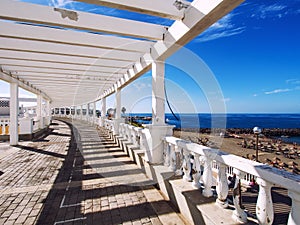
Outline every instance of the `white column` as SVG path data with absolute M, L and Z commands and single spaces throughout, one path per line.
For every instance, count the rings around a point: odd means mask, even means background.
M 89 121 L 89 103 L 87 103 L 86 106 L 86 113 L 85 118 L 86 116 L 86 121 Z
M 46 108 L 45 106 L 46 110 L 46 124 L 47 126 L 50 125 L 50 119 L 51 115 L 50 102 L 49 100 L 46 100 Z
M 84 119 L 83 118 L 83 106 L 81 104 L 80 109 L 80 120 Z
M 292 200 L 292 205 L 290 215 L 289 213 L 288 225 L 295 225 L 300 224 L 300 193 L 298 192 L 289 191 L 288 194 L 289 196 Z
M 91 123 L 95 124 L 96 118 L 96 102 L 93 102 L 93 115 L 92 119 L 93 117 L 93 122 Z
M 42 126 L 43 122 L 42 119 L 43 121 L 42 116 L 42 97 L 41 95 L 37 95 L 37 108 L 36 110 L 38 111 L 36 111 L 38 123 L 38 128 L 40 129 L 44 128 Z
M 19 107 L 18 100 L 18 84 L 14 83 L 10 83 L 10 122 L 9 126 L 10 138 L 10 145 L 17 145 L 18 143 L 18 111 Z
M 164 90 L 164 62 L 158 61 L 160 62 L 153 62 L 152 65 L 152 124 L 145 127 L 149 129 L 150 135 L 146 139 L 148 147 L 145 152 L 145 160 L 151 163 L 158 164 L 163 163 L 163 159 L 164 145 L 162 141 L 164 137 L 172 135 L 172 130 L 173 126 L 165 125 L 165 108 L 164 97 L 165 99 Z
M 116 111 L 116 114 L 114 120 L 114 129 L 113 133 L 114 135 L 118 135 L 119 133 L 119 124 L 123 121 L 121 117 L 121 89 L 120 89 L 116 87 L 115 88 L 116 92 L 115 93 Z
M 164 62 L 158 61 L 153 63 L 152 64 L 152 124 L 155 125 L 164 125 L 165 123 L 165 101 L 164 82 L 165 66 Z
M 101 117 L 100 122 L 101 120 L 100 126 L 104 126 L 104 122 L 106 115 L 106 97 L 105 97 L 101 99 Z

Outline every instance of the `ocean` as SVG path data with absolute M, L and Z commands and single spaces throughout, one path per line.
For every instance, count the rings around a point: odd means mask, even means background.
M 287 129 L 296 128 L 300 129 L 300 114 L 244 114 L 230 113 L 225 115 L 223 114 L 213 114 L 201 113 L 199 114 L 175 114 L 177 118 L 171 114 L 166 114 L 166 123 L 177 126 L 176 128 L 237 128 L 249 128 L 251 129 L 257 126 L 261 128 L 274 128 Z M 284 141 L 292 142 L 296 142 L 300 144 L 300 137 L 289 137 Z M 129 114 L 129 116 L 135 116 L 148 117 L 152 114 Z M 142 121 L 141 119 L 140 123 L 149 123 L 152 121 Z

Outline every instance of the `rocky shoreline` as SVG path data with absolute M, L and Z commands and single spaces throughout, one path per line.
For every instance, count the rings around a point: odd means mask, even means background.
M 273 137 L 286 136 L 293 137 L 300 136 L 300 128 L 288 128 L 284 129 L 280 128 L 265 128 L 263 129 L 262 130 L 262 135 L 266 136 L 267 137 Z M 213 129 L 209 128 L 175 128 L 173 129 L 177 131 L 194 132 L 198 132 L 206 134 L 217 133 L 221 133 L 225 132 L 225 130 L 217 128 Z M 244 134 L 253 134 L 253 129 L 251 128 L 226 128 L 226 134 L 237 134 L 235 135 Z

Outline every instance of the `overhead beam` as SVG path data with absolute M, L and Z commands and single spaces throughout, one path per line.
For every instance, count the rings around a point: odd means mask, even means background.
M 18 73 L 12 73 L 13 76 L 26 77 L 40 77 L 38 78 L 47 77 L 54 77 L 58 79 L 63 78 L 83 79 L 97 79 L 102 80 L 100 79 L 107 80 L 113 80 L 120 79 L 122 76 L 122 74 L 116 74 L 113 76 L 104 74 L 98 75 L 84 73 L 83 75 L 77 74 L 73 74 L 67 73 L 63 74 L 55 73 L 50 73 L 44 72 L 46 73 L 36 72 L 24 72 L 18 71 Z
M 5 81 L 9 83 L 17 83 L 19 87 L 23 88 L 23 89 L 33 93 L 37 95 L 42 95 L 43 97 L 51 102 L 52 100 L 48 95 L 32 85 L 27 82 L 26 83 L 17 79 L 13 77 L 9 74 L 5 73 L 2 71 L 0 71 L 0 79 Z
M 86 71 L 71 70 L 67 70 L 44 68 L 25 67 L 23 66 L 6 66 L 7 70 L 16 75 L 19 73 L 28 72 L 44 73 L 45 74 L 49 73 L 51 74 L 55 73 L 56 74 L 75 75 L 88 76 L 97 76 L 102 77 L 100 76 L 109 77 L 119 77 L 124 75 L 121 73 L 102 72 L 102 73 L 90 71 Z M 5 69 L 3 66 L 3 70 Z
M 78 32 L 74 30 L 67 30 L 51 28 L 47 27 L 35 26 L 27 24 L 18 24 L 6 21 L 0 21 L 0 36 L 5 37 L 12 37 L 21 39 L 34 40 L 56 43 L 82 46 L 100 48 L 121 50 L 139 52 L 144 52 L 152 46 L 153 42 L 149 41 L 133 39 L 98 34 L 83 32 Z
M 102 59 L 83 57 L 77 56 L 73 56 L 57 55 L 44 53 L 26 52 L 11 50 L 4 50 L 0 49 L 0 59 L 17 59 L 34 61 L 43 62 L 52 62 L 64 64 L 67 63 L 67 64 L 86 65 L 91 65 L 107 67 L 113 67 L 124 68 L 128 67 L 133 64 L 131 63 L 133 62 L 115 60 L 113 59 Z
M 182 19 L 184 14 L 184 10 L 179 10 L 172 4 L 176 1 L 174 0 L 149 0 L 145 1 L 137 0 L 128 0 L 124 1 L 116 0 L 74 0 L 77 1 L 92 4 L 104 6 L 119 9 L 126 10 L 149 15 L 161 17 L 171 19 L 178 20 Z
M 127 69 L 121 68 L 104 67 L 93 65 L 83 65 L 69 64 L 65 64 L 49 62 L 45 62 L 31 61 L 27 60 L 27 61 L 16 59 L 1 59 L 0 57 L 0 65 L 2 65 L 4 69 L 7 65 L 8 67 L 13 66 L 28 67 L 37 68 L 44 68 L 55 69 L 68 70 L 87 71 L 102 73 L 102 72 L 109 73 L 125 73 Z
M 147 53 L 134 64 L 133 69 L 128 70 L 127 74 L 122 78 L 122 82 L 117 82 L 101 94 L 96 100 L 103 98 L 110 95 L 115 92 L 114 86 L 116 85 L 119 89 L 148 71 L 151 67 L 151 62 L 158 60 L 159 61 L 163 61 L 172 54 L 197 36 L 221 18 L 226 15 L 245 0 L 194 0 L 186 11 L 183 19 L 179 21 L 175 21 L 165 34 L 164 40 L 156 42 L 151 49 L 151 54 Z
M 7 0 L 1 0 L 0 17 L 2 19 L 48 25 L 89 31 L 106 33 L 139 38 L 143 38 L 151 40 L 162 40 L 164 32 L 166 31 L 164 27 L 159 25 L 114 17 L 107 16 L 75 11 L 71 11 L 33 4 Z
M 27 40 L 14 38 L 10 38 L 0 37 L 0 49 L 8 50 L 12 50 L 32 52 L 45 53 L 63 55 L 88 57 L 92 57 L 100 59 L 102 58 L 107 59 L 111 59 L 127 61 L 137 60 L 141 54 L 137 52 L 129 52 L 117 50 L 112 50 L 97 48 L 88 47 L 80 46 L 75 46 L 63 44 L 59 44 L 44 42 Z

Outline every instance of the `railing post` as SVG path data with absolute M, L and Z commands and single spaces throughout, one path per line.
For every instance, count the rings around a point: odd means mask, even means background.
M 189 151 L 183 150 L 183 168 L 184 174 L 183 179 L 190 182 L 191 180 L 192 182 L 192 178 L 191 174 L 192 170 L 191 159 L 191 155 Z
M 213 193 L 211 189 L 212 183 L 212 177 L 213 179 L 212 172 L 212 159 L 206 156 L 204 156 L 204 166 L 203 177 L 204 189 L 202 193 L 204 197 L 209 197 L 213 196 Z
M 272 200 L 271 191 L 272 184 L 260 178 L 257 178 L 257 182 L 259 185 L 259 192 L 256 207 L 256 214 L 260 225 L 270 225 L 273 223 L 274 217 L 273 204 Z
M 240 190 L 241 186 L 240 183 L 241 171 L 234 169 L 233 172 L 236 176 L 236 178 L 233 190 L 233 201 L 235 208 L 235 209 L 232 216 L 234 220 L 240 223 L 246 223 L 247 221 L 247 215 L 243 209 L 241 207 L 241 199 Z
M 288 194 L 289 196 L 292 200 L 292 205 L 290 215 L 289 213 L 288 225 L 299 225 L 300 223 L 300 193 L 296 193 L 296 192 L 289 191 Z
M 171 151 L 171 145 L 172 144 L 168 143 L 165 139 L 163 143 L 164 147 L 164 166 L 169 167 L 170 167 L 170 163 Z
M 217 204 L 224 208 L 227 208 L 228 206 L 227 195 L 228 197 L 228 185 L 226 171 L 226 165 L 222 163 L 219 163 L 219 167 L 218 171 L 217 182 L 216 190 L 218 197 L 216 201 Z
M 202 170 L 201 172 L 200 156 L 199 154 L 195 154 L 194 157 L 194 165 L 195 173 L 193 175 L 193 182 L 192 184 L 194 188 L 198 189 L 202 188 L 201 187 L 200 181 L 201 175 Z

